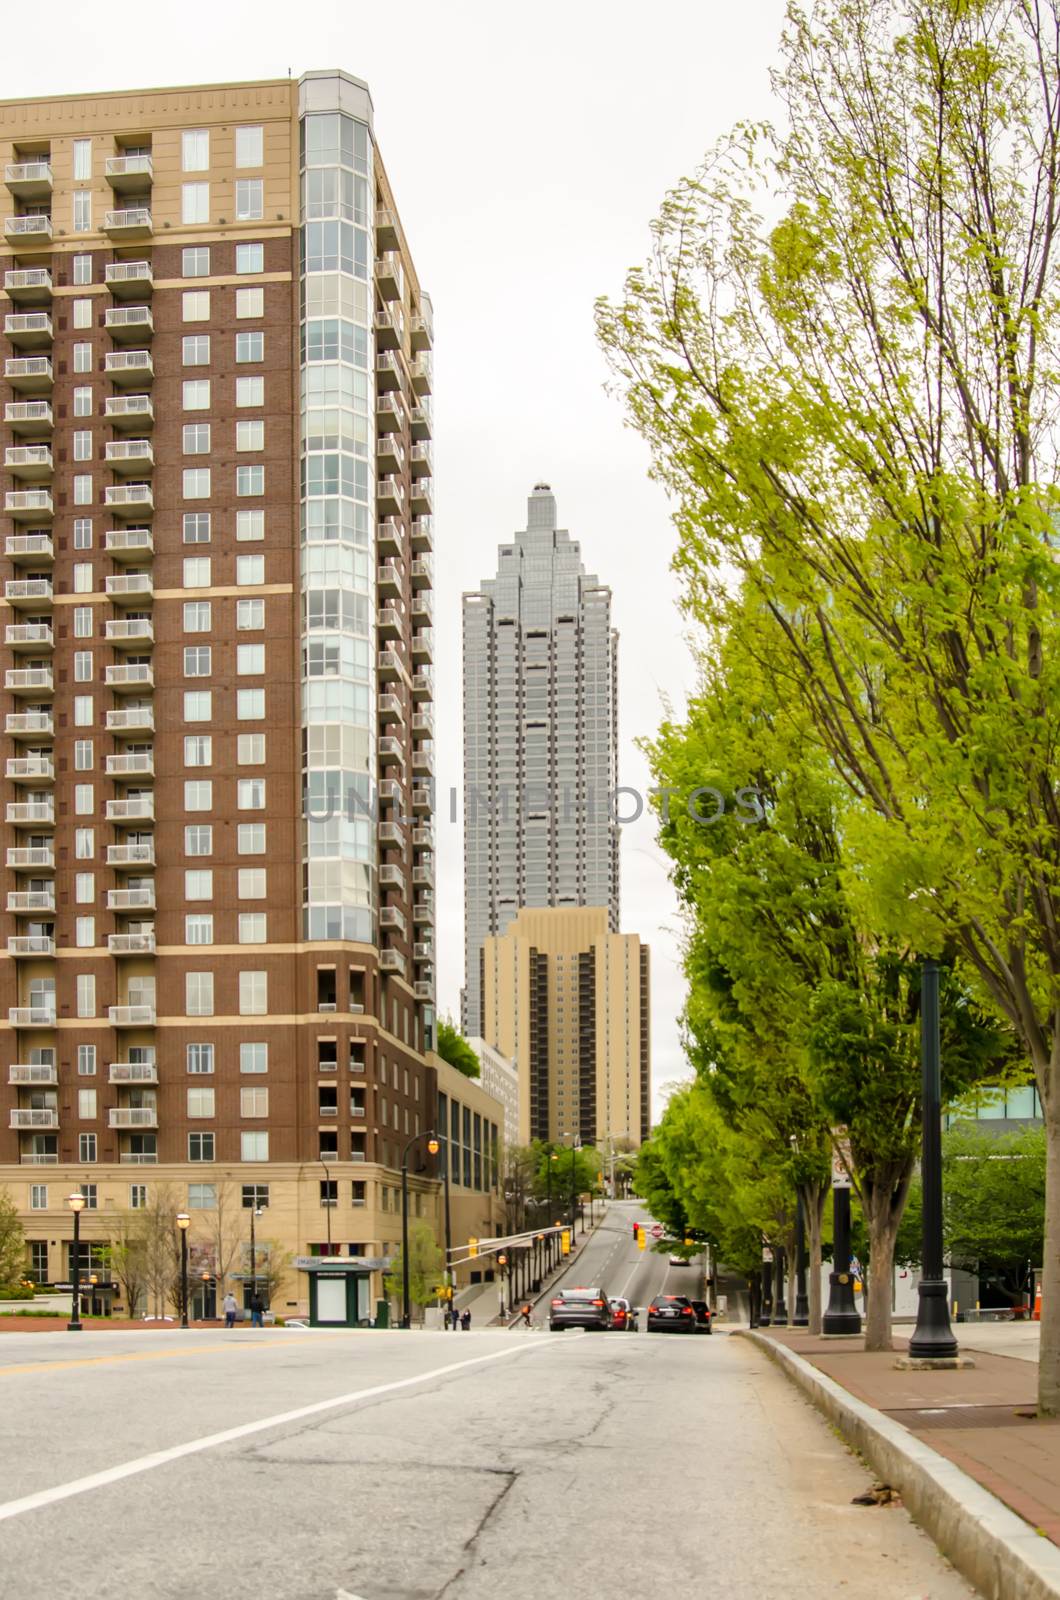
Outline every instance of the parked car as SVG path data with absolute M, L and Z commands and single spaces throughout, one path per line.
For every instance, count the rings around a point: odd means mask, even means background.
M 708 1303 L 703 1300 L 695 1300 L 690 1301 L 695 1315 L 698 1330 L 707 1334 L 712 1334 L 712 1325 L 713 1315 Z
M 610 1299 L 611 1319 L 612 1328 L 624 1331 L 638 1331 L 637 1308 L 633 1306 L 628 1299 L 620 1297 Z
M 658 1295 L 650 1303 L 647 1314 L 647 1331 L 673 1332 L 694 1334 L 697 1330 L 696 1316 L 690 1299 L 686 1296 L 672 1295 Z
M 689 1265 L 689 1261 L 682 1255 L 673 1253 L 668 1256 L 668 1262 L 670 1266 L 676 1266 L 683 1267 Z
M 561 1290 L 551 1298 L 549 1322 L 550 1331 L 560 1331 L 565 1328 L 572 1327 L 607 1329 L 611 1327 L 611 1314 L 609 1301 L 600 1287 L 575 1287 Z

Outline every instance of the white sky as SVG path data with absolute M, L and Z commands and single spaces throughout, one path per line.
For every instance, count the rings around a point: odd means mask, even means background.
M 496 546 L 525 522 L 525 496 L 538 478 L 552 483 L 562 523 L 580 540 L 586 565 L 612 586 L 619 645 L 620 782 L 645 790 L 649 779 L 634 740 L 654 732 L 664 695 L 679 705 L 693 678 L 668 562 L 675 541 L 663 492 L 647 480 L 647 454 L 603 389 L 606 373 L 593 336 L 593 299 L 620 289 L 625 269 L 646 255 L 649 224 L 664 193 L 735 120 L 769 116 L 768 71 L 782 24 L 782 0 L 667 0 L 654 7 L 623 0 L 544 0 L 519 8 L 485 0 L 317 1 L 305 9 L 275 0 L 215 5 L 205 14 L 143 9 L 108 17 L 97 7 L 61 0 L 46 13 L 47 49 L 7 50 L 0 95 L 15 97 L 268 77 L 338 66 L 368 81 L 374 99 L 377 135 L 420 277 L 435 307 L 436 675 L 439 806 L 438 899 L 439 1005 L 457 1015 L 462 970 L 462 833 L 447 821 L 449 785 L 461 792 L 460 594 L 495 571 Z M 664 1084 L 684 1073 L 676 1020 L 682 1004 L 674 897 L 650 821 L 625 829 L 622 852 L 622 926 L 650 942 L 653 952 L 653 1065 L 656 1112 Z

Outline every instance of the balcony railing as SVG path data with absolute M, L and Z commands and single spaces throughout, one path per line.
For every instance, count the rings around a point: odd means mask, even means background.
M 51 846 L 11 846 L 6 850 L 6 863 L 9 868 L 16 870 L 38 870 L 53 871 L 55 862 L 54 851 Z
M 153 287 L 153 269 L 150 261 L 138 260 L 136 261 L 117 261 L 108 263 L 104 270 L 104 282 L 113 295 L 118 298 L 137 297 L 145 293 L 150 293 Z
M 35 1063 L 17 1063 L 9 1065 L 8 1074 L 8 1083 L 12 1086 L 48 1086 L 57 1084 L 57 1067 L 54 1061 Z
M 18 268 L 4 272 L 4 287 L 10 299 L 17 303 L 37 303 L 50 300 L 53 286 L 50 269 L 45 267 Z
M 108 710 L 106 716 L 106 726 L 109 731 L 117 733 L 128 732 L 149 732 L 154 730 L 154 716 L 152 706 L 124 709 Z
M 56 907 L 54 890 L 26 890 L 9 892 L 7 899 L 7 908 L 10 913 L 21 915 L 30 915 L 38 913 L 54 914 Z
M 156 1084 L 158 1079 L 156 1062 L 111 1062 L 109 1066 L 109 1082 L 113 1084 Z
M 153 592 L 153 579 L 150 573 L 127 573 L 107 576 L 105 580 L 105 593 L 114 600 L 141 601 L 151 599 Z
M 54 683 L 52 667 L 34 667 L 32 668 L 13 668 L 5 670 L 5 687 L 9 692 L 20 694 L 53 693 Z
M 16 347 L 39 347 L 53 343 L 53 325 L 50 313 L 45 311 L 10 313 L 5 316 L 4 331 L 6 335 Z
M 120 912 L 129 912 L 155 909 L 155 894 L 153 886 L 130 889 L 110 889 L 107 894 L 107 905 L 110 910 Z
M 39 196 L 51 193 L 53 186 L 53 177 L 50 162 L 46 160 L 33 159 L 5 164 L 4 179 L 6 187 L 13 193 L 23 197 Z
M 46 578 L 35 578 L 31 579 L 9 579 L 5 581 L 5 596 L 12 605 L 18 606 L 22 605 L 27 606 L 40 604 L 51 605 L 53 601 L 53 589 L 51 580 Z
M 107 181 L 116 192 L 141 191 L 150 187 L 153 179 L 153 162 L 150 154 L 141 153 L 107 157 L 105 165 L 105 176 Z
M 155 813 L 153 795 L 111 800 L 106 801 L 105 814 L 108 821 L 125 824 L 153 820 Z M 153 907 L 153 893 L 149 900 L 132 902 L 123 899 L 121 904 L 112 904 L 110 909 L 129 910 Z M 127 896 L 131 894 L 138 894 L 143 891 L 117 890 L 108 892 L 113 895 Z
M 150 483 L 136 483 L 110 486 L 105 488 L 104 501 L 106 507 L 120 515 L 125 514 L 140 515 L 151 510 L 153 506 L 153 493 Z M 110 585 L 113 580 L 107 579 L 107 593 L 126 591 L 112 591 Z
M 52 627 L 45 623 L 26 623 L 22 624 L 6 624 L 5 629 L 5 644 L 16 650 L 42 649 L 47 650 L 54 648 L 54 635 Z
M 106 775 L 117 777 L 153 776 L 154 770 L 153 753 L 148 751 L 107 755 L 106 760 Z
M 409 370 L 412 386 L 416 394 L 420 396 L 425 396 L 431 394 L 432 384 L 432 365 L 429 356 L 424 354 L 411 361 Z
M 150 528 L 126 528 L 108 530 L 105 534 L 105 548 L 108 553 L 119 559 L 149 555 L 153 554 L 153 534 Z
M 150 351 L 146 350 L 108 351 L 105 356 L 105 372 L 115 383 L 127 386 L 145 381 L 150 381 L 153 377 L 153 360 Z
M 4 224 L 5 236 L 20 246 L 42 245 L 52 242 L 52 220 L 50 215 L 16 215 L 6 217 Z
M 31 1129 L 59 1129 L 59 1111 L 53 1108 L 21 1109 L 11 1109 L 9 1116 L 9 1127 L 14 1130 Z
M 29 738 L 54 737 L 54 719 L 51 713 L 34 711 L 7 713 L 5 719 L 5 730 L 8 735 L 15 738 Z
M 152 442 L 147 439 L 108 440 L 105 450 L 105 462 L 117 471 L 134 470 L 152 467 L 154 463 Z M 119 503 L 109 497 L 105 503 L 112 506 Z M 136 488 L 147 488 L 147 485 L 137 485 Z M 108 496 L 113 492 L 109 489 Z
M 5 553 L 14 563 L 35 566 L 52 564 L 54 557 L 54 547 L 52 538 L 49 534 L 41 532 L 9 535 L 5 541 Z
M 14 476 L 22 478 L 41 478 L 51 476 L 53 469 L 53 459 L 51 446 L 42 445 L 8 446 L 5 451 L 5 467 Z
M 154 954 L 156 947 L 156 937 L 154 933 L 141 933 L 110 934 L 107 941 L 109 952 L 113 955 L 131 955 Z
M 130 647 L 153 642 L 153 624 L 149 618 L 111 619 L 105 625 L 105 638 L 120 648 L 123 644 Z M 127 666 L 111 666 L 106 668 L 105 680 L 111 687 L 153 685 L 153 667 L 148 663 L 138 663 Z
M 7 805 L 5 815 L 8 824 L 14 826 L 26 826 L 53 827 L 55 822 L 54 800 L 50 799 L 46 801 L 26 801 L 12 802 Z
M 55 1027 L 57 1018 L 56 1009 L 53 1005 L 22 1005 L 9 1008 L 9 1022 L 13 1027 Z
M 55 778 L 55 767 L 52 759 L 38 755 L 6 758 L 5 766 L 5 775 L 10 780 L 21 783 L 40 784 L 44 785 L 53 783 Z
M 158 1162 L 157 1152 L 133 1152 L 124 1150 L 119 1153 L 119 1163 L 139 1166 L 154 1165 Z
M 143 843 L 120 845 L 109 845 L 107 851 L 107 865 L 114 867 L 155 866 L 155 850 L 153 841 L 149 843 Z
M 108 211 L 104 214 L 103 231 L 112 235 L 126 238 L 150 236 L 153 231 L 151 211 L 145 207 L 135 207 Z
M 6 491 L 5 496 L 5 511 L 14 521 L 30 522 L 51 521 L 53 516 L 53 499 L 50 489 L 30 489 L 26 490 Z
M 150 426 L 154 421 L 153 402 L 150 395 L 131 394 L 106 397 L 104 412 L 105 418 L 112 423 L 115 428 L 124 429 L 136 426 Z
M 108 1006 L 108 1018 L 112 1026 L 123 1027 L 154 1026 L 156 1018 L 155 1006 L 149 1004 L 120 1004 Z
M 17 958 L 32 957 L 54 957 L 56 946 L 54 937 L 42 935 L 29 935 L 25 936 L 12 936 L 7 939 L 8 953 Z
M 130 340 L 140 337 L 151 337 L 153 333 L 153 313 L 149 305 L 135 305 L 122 307 L 109 307 L 105 313 L 105 328 L 115 340 Z
M 125 1129 L 158 1128 L 157 1107 L 113 1107 L 108 1109 L 108 1124 L 111 1128 Z

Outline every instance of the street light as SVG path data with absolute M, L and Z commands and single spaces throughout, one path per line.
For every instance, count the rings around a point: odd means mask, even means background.
M 188 1327 L 188 1258 L 187 1235 L 191 1220 L 187 1213 L 182 1212 L 177 1214 L 175 1221 L 180 1234 L 181 1248 L 181 1316 L 180 1325 L 183 1329 Z
M 445 1138 L 445 1151 L 443 1165 L 444 1197 L 445 1261 L 445 1286 L 455 1289 L 454 1274 L 451 1267 L 452 1250 L 450 1203 L 450 1174 L 451 1142 L 447 1132 Z M 452 1305 L 454 1296 L 447 1296 L 447 1305 Z
M 922 1274 L 918 1287 L 918 1313 L 916 1326 L 908 1346 L 910 1358 L 953 1361 L 960 1351 L 950 1323 L 947 1285 L 944 1277 L 941 1142 L 940 1031 L 939 969 L 936 960 L 928 959 L 923 962 L 921 996 L 922 1129 L 921 1173 L 922 1183 Z
M 79 1224 L 80 1214 L 86 1204 L 86 1198 L 79 1190 L 67 1196 L 66 1202 L 73 1215 L 72 1268 L 72 1306 L 71 1317 L 67 1325 L 68 1331 L 83 1331 L 80 1316 L 80 1245 Z
M 424 1135 L 417 1133 L 406 1142 L 402 1155 L 402 1247 L 403 1293 L 401 1327 L 406 1330 L 411 1328 L 410 1305 L 410 1277 L 408 1231 L 408 1153 L 412 1146 Z M 426 1133 L 428 1153 L 436 1155 L 439 1149 L 439 1143 L 434 1131 Z
M 327 1255 L 331 1257 L 331 1198 L 330 1191 L 331 1185 L 330 1170 L 324 1159 L 320 1157 L 320 1163 L 325 1171 L 327 1187 L 324 1206 L 326 1213 L 327 1247 Z
M 253 1299 L 256 1293 L 256 1283 L 257 1279 L 256 1266 L 256 1249 L 255 1220 L 263 1214 L 263 1208 L 255 1203 L 251 1208 L 250 1227 L 251 1261 L 251 1298 Z

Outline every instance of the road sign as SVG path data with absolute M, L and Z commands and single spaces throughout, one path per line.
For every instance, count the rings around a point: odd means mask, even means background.
M 653 1238 L 660 1239 L 663 1237 L 664 1229 L 658 1222 L 652 1226 L 651 1231 Z

